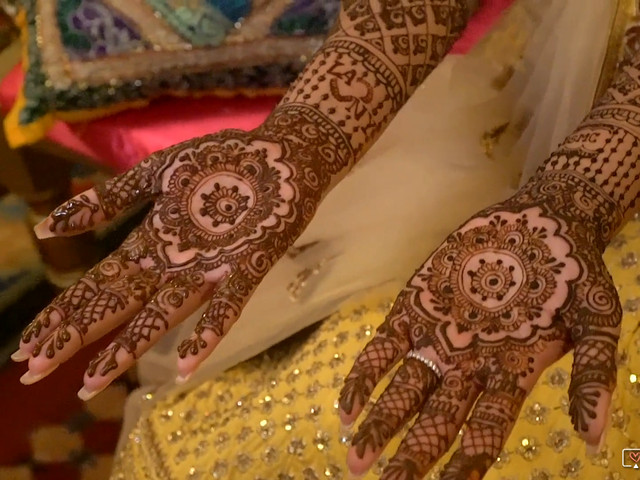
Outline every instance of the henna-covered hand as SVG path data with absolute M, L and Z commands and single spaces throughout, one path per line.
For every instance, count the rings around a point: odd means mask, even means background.
M 305 122 L 304 117 L 286 114 L 287 139 L 278 135 L 281 118 L 275 114 L 269 125 L 253 132 L 227 131 L 186 142 L 155 154 L 125 174 L 74 198 L 54 211 L 37 229 L 41 237 L 76 234 L 85 231 L 146 200 L 152 200 L 155 205 L 142 223 L 131 233 L 123 245 L 55 299 L 24 331 L 20 347 L 23 358 L 30 354 L 29 371 L 23 381 L 30 383 L 41 378 L 83 346 L 125 322 L 126 326 L 109 346 L 92 361 L 85 376 L 84 397 L 100 391 L 128 367 L 169 329 L 181 321 L 208 299 L 209 305 L 192 336 L 179 347 L 179 372 L 185 377 L 208 355 L 237 319 L 245 303 L 265 274 L 292 243 L 312 217 L 331 179 L 324 164 L 345 162 L 335 142 L 319 122 Z
M 616 290 L 604 265 L 601 255 L 612 224 L 621 220 L 621 210 L 607 194 L 572 172 L 550 172 L 537 177 L 510 200 L 480 213 L 449 236 L 416 273 L 398 297 L 390 314 L 356 361 L 345 383 L 340 399 L 342 422 L 349 424 L 355 420 L 382 376 L 413 349 L 434 362 L 444 374 L 441 379 L 419 359 L 407 358 L 356 433 L 348 458 L 349 468 L 357 474 L 369 468 L 393 435 L 417 413 L 418 417 L 383 474 L 382 479 L 417 480 L 448 450 L 465 420 L 467 425 L 461 444 L 441 474 L 443 479 L 481 478 L 500 453 L 525 398 L 544 369 L 573 347 L 575 354 L 570 392 L 570 413 L 575 429 L 592 445 L 598 445 L 615 380 L 615 357 L 621 311 Z
M 412 350 L 434 363 L 443 374 L 442 378 L 418 358 L 406 359 L 359 428 L 347 457 L 350 470 L 358 474 L 369 468 L 388 442 L 414 415 L 418 417 L 381 476 L 386 480 L 417 480 L 449 449 L 462 425 L 467 423 L 460 445 L 440 475 L 441 479 L 481 479 L 500 453 L 526 397 L 544 369 L 572 348 L 575 354 L 569 391 L 571 421 L 592 451 L 602 443 L 606 415 L 616 377 L 615 357 L 622 311 L 617 293 L 602 259 L 602 252 L 624 220 L 637 211 L 640 192 L 640 54 L 622 68 L 607 92 L 578 127 L 543 164 L 536 175 L 513 197 L 476 215 L 448 237 L 415 274 L 398 297 L 387 319 L 355 362 L 340 395 L 340 416 L 345 425 L 356 420 L 381 377 Z
M 148 200 L 155 202 L 152 211 L 121 247 L 53 301 L 25 330 L 19 350 L 12 357 L 17 361 L 29 359 L 29 372 L 21 379 L 25 384 L 38 381 L 86 344 L 126 321 L 127 325 L 110 346 L 99 354 L 87 371 L 81 397 L 85 399 L 101 390 L 165 333 L 208 299 L 210 303 L 194 334 L 179 347 L 179 373 L 185 378 L 211 351 L 236 320 L 246 302 L 264 275 L 300 234 L 313 215 L 323 195 L 354 165 L 433 68 L 439 63 L 462 30 L 469 13 L 466 0 L 346 0 L 333 32 L 264 124 L 253 132 L 229 131 L 193 140 L 160 152 L 104 186 L 79 195 L 54 211 L 36 230 L 40 237 L 77 234 L 92 228 L 127 209 Z

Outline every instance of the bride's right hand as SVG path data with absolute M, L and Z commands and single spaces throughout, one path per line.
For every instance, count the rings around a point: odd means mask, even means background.
M 237 319 L 250 296 L 267 272 L 294 242 L 312 217 L 330 181 L 331 170 L 342 160 L 325 132 L 312 124 L 297 125 L 291 116 L 274 117 L 271 131 L 264 128 L 251 132 L 230 130 L 185 142 L 154 154 L 126 173 L 79 195 L 57 208 L 35 231 L 40 238 L 73 235 L 90 230 L 128 209 L 149 200 L 153 202 L 152 210 L 120 247 L 51 302 L 23 332 L 19 350 L 12 356 L 16 360 L 29 360 L 29 369 L 21 381 L 27 385 L 38 381 L 71 357 L 82 347 L 121 325 L 126 325 L 112 343 L 91 361 L 84 377 L 84 386 L 79 395 L 86 399 L 96 394 L 127 369 L 171 328 L 177 325 L 208 299 L 209 304 L 194 333 L 179 346 L 178 370 L 181 377 L 187 377 L 211 352 Z M 287 137 L 278 135 L 277 131 L 287 131 Z

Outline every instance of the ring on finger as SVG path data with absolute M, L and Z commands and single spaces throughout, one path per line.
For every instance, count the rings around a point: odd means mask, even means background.
M 412 358 L 417 360 L 421 362 L 434 372 L 438 379 L 441 379 L 443 375 L 442 372 L 435 362 L 425 357 L 416 350 L 411 350 L 406 356 L 406 358 Z

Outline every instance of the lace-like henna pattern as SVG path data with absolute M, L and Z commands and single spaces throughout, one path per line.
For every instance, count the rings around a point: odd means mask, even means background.
M 66 319 L 78 308 L 82 307 L 88 302 L 107 284 L 118 279 L 126 269 L 125 264 L 112 255 L 90 270 L 76 283 L 57 296 L 24 330 L 21 337 L 21 341 L 26 344 L 35 339 L 43 337 L 53 328 L 57 327 L 62 321 Z
M 410 359 L 401 365 L 395 375 L 390 386 L 380 398 L 353 438 L 353 442 L 357 447 L 358 455 L 362 457 L 367 448 L 373 451 L 380 451 L 398 431 L 418 410 L 427 395 L 433 391 L 438 383 L 438 379 L 433 371 L 418 360 Z
M 187 298 L 198 293 L 205 282 L 202 274 L 195 273 L 188 276 L 175 278 L 167 284 L 162 289 L 154 298 L 127 326 L 114 340 L 111 345 L 101 352 L 90 362 L 87 372 L 88 376 L 92 377 L 97 374 L 104 376 L 118 367 L 116 356 L 120 349 L 126 350 L 133 358 L 137 358 L 137 351 L 141 342 L 150 342 L 152 333 L 156 331 L 167 331 L 170 327 L 168 318 L 173 311 L 182 307 Z
M 357 157 L 376 139 L 404 103 L 444 56 L 464 28 L 468 14 L 466 2 L 461 0 L 360 0 L 343 3 L 343 12 L 332 34 L 323 47 L 313 58 L 282 101 L 281 107 L 305 105 L 312 108 L 316 115 L 324 116 L 337 126 Z M 335 164 L 336 171 L 345 165 Z M 319 89 L 319 84 L 329 86 Z
M 33 355 L 38 356 L 43 348 L 47 358 L 53 359 L 57 351 L 61 351 L 72 338 L 72 329 L 78 334 L 81 344 L 85 343 L 85 337 L 89 331 L 90 326 L 103 320 L 108 316 L 112 316 L 125 309 L 132 302 L 142 304 L 150 298 L 155 289 L 158 277 L 150 272 L 146 272 L 139 276 L 125 277 L 112 283 L 107 287 L 98 292 L 84 307 L 81 314 L 77 313 L 62 321 L 58 327 L 46 338 L 40 342 L 33 350 Z

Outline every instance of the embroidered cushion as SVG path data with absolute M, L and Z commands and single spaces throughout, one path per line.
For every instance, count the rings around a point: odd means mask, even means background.
M 145 106 L 151 98 L 163 95 L 194 95 L 213 94 L 223 96 L 272 94 L 283 91 L 295 77 L 309 57 L 321 44 L 339 9 L 339 0 L 24 0 L 16 22 L 21 26 L 24 51 L 25 80 L 21 93 L 5 121 L 7 136 L 12 147 L 40 140 L 56 119 L 72 122 L 101 116 L 134 106 Z

